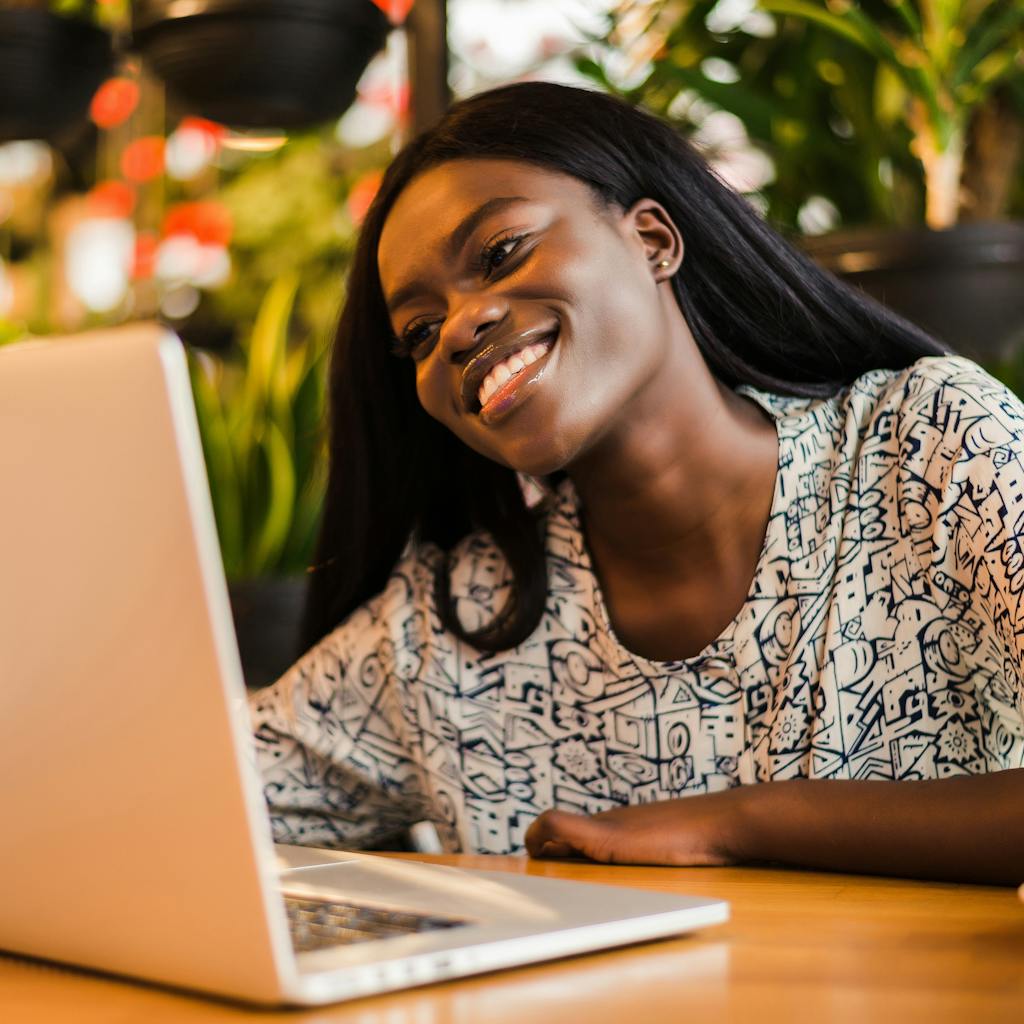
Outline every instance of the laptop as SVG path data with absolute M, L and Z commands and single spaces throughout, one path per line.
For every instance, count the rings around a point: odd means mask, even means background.
M 472 871 L 369 854 L 274 846 L 256 769 L 246 700 L 183 349 L 175 335 L 158 325 L 141 324 L 64 338 L 10 345 L 0 350 L 0 774 L 0 949 L 256 1003 L 314 1005 L 686 932 L 727 919 L 724 901 L 498 872 Z

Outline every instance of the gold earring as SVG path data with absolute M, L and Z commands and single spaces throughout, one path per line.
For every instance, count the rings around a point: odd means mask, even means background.
M 667 259 L 662 259 L 658 264 L 658 268 L 667 268 L 670 264 L 671 261 Z

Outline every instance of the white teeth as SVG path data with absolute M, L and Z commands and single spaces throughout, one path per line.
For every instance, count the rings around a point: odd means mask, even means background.
M 511 378 L 545 355 L 554 342 L 548 341 L 535 343 L 511 355 L 498 364 L 491 368 L 478 390 L 478 401 L 482 408 L 499 388 Z

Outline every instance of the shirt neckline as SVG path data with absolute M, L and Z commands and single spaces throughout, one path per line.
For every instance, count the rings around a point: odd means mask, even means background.
M 571 479 L 565 478 L 558 487 L 558 506 L 579 537 L 580 567 L 590 575 L 593 588 L 594 613 L 601 627 L 614 646 L 617 659 L 625 659 L 653 672 L 678 671 L 698 667 L 712 661 L 723 661 L 733 665 L 733 634 L 751 603 L 759 595 L 761 579 L 765 573 L 788 492 L 785 481 L 786 471 L 793 461 L 792 444 L 793 433 L 784 422 L 791 413 L 799 413 L 818 400 L 778 395 L 760 391 L 748 385 L 741 385 L 734 390 L 756 401 L 773 419 L 778 439 L 778 461 L 768 522 L 758 558 L 743 604 L 723 630 L 698 653 L 687 658 L 663 661 L 647 658 L 626 647 L 617 634 L 611 622 L 601 584 L 594 569 L 589 548 L 584 535 L 580 514 L 581 502 Z

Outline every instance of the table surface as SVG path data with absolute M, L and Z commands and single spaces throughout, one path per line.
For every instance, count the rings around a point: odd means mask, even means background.
M 0 954 L 0 1022 L 161 1023 L 173 1021 L 222 1022 L 237 1020 L 365 1024 L 652 1024 L 664 1021 L 926 1021 L 930 1022 L 1024 1021 L 1024 908 L 1013 890 L 762 869 L 615 867 L 583 863 L 529 861 L 518 857 L 418 856 L 422 861 L 726 898 L 733 904 L 731 921 L 686 936 L 415 989 L 314 1010 L 258 1011 Z

